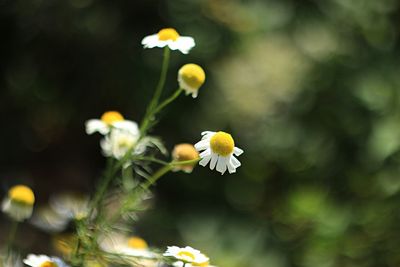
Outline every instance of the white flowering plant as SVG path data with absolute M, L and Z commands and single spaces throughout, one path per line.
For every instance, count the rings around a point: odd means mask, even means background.
M 103 175 L 99 180 L 92 196 L 88 197 L 73 193 L 66 193 L 51 197 L 48 207 L 34 208 L 35 196 L 32 190 L 24 185 L 16 185 L 10 189 L 2 204 L 2 210 L 12 221 L 7 242 L 2 250 L 0 266 L 20 266 L 25 265 L 35 267 L 138 266 L 192 266 L 211 267 L 210 258 L 196 249 L 187 246 L 183 248 L 170 245 L 166 250 L 150 248 L 145 240 L 126 230 L 135 222 L 137 212 L 147 209 L 147 201 L 151 196 L 150 188 L 169 171 L 183 171 L 190 174 L 198 163 L 202 166 L 209 165 L 211 170 L 215 169 L 222 174 L 227 172 L 234 173 L 241 164 L 236 157 L 243 153 L 242 149 L 236 147 L 233 137 L 228 133 L 221 131 L 207 131 L 202 133 L 202 139 L 194 145 L 189 143 L 177 144 L 172 152 L 172 160 L 166 161 L 157 155 L 168 154 L 160 138 L 155 137 L 150 134 L 157 122 L 157 115 L 183 92 L 195 98 L 206 79 L 206 74 L 200 66 L 192 63 L 186 64 L 179 69 L 177 78 L 178 88 L 166 99 L 161 98 L 165 86 L 169 62 L 170 52 L 176 50 L 186 55 L 195 45 L 194 38 L 180 36 L 175 29 L 167 28 L 161 30 L 156 34 L 145 37 L 142 42 L 144 48 L 161 47 L 164 51 L 160 78 L 142 120 L 139 124 L 126 118 L 117 111 L 107 111 L 98 119 L 89 119 L 85 125 L 87 135 L 98 134 L 102 135 L 100 146 L 102 153 L 107 159 L 107 165 Z M 59 236 L 54 243 L 60 255 L 53 256 L 29 254 L 20 256 L 14 246 L 14 239 L 19 223 L 28 219 L 35 226 L 52 233 L 61 233 L 70 223 L 74 225 L 75 232 L 68 236 Z M 150 167 L 151 164 L 161 166 L 154 173 Z

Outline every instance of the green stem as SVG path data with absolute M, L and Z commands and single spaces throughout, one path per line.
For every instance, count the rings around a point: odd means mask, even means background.
M 166 163 L 166 165 L 159 169 L 156 173 L 140 186 L 140 190 L 141 189 L 138 193 L 138 195 L 134 195 L 134 201 L 136 201 L 136 199 L 140 199 L 141 195 L 142 194 L 146 192 L 151 185 L 152 185 L 164 175 L 174 168 L 173 167 L 181 165 L 193 164 L 197 163 L 200 159 L 193 159 L 195 160 L 179 161 L 173 161 L 169 163 Z M 109 221 L 110 224 L 114 224 L 121 216 L 125 212 L 124 208 L 124 204 L 114 215 Z M 132 195 L 128 195 L 127 199 L 128 198 L 132 197 Z
M 12 249 L 14 240 L 15 238 L 18 227 L 18 221 L 13 221 L 12 223 L 8 237 L 7 246 L 7 256 L 8 258 L 11 254 Z
M 157 105 L 161 95 L 163 89 L 165 84 L 167 73 L 169 63 L 170 53 L 168 46 L 167 45 L 164 49 L 162 68 L 161 70 L 160 77 L 159 81 L 155 90 L 155 92 L 151 101 L 146 111 L 146 113 L 142 121 L 140 129 L 141 137 L 145 134 L 149 127 L 149 125 L 152 119 L 152 115 L 153 109 L 155 109 Z
M 157 163 L 163 165 L 168 165 L 169 163 L 165 161 L 150 157 L 137 157 L 135 158 L 134 159 L 134 160 L 143 161 L 145 161 Z
M 96 191 L 92 202 L 90 208 L 88 219 L 90 220 L 95 210 L 102 204 L 105 193 L 110 184 L 113 177 L 114 172 L 113 163 L 113 158 L 109 157 L 108 160 L 105 174 L 101 180 L 97 190 Z
M 173 169 L 173 167 L 181 165 L 185 165 L 198 162 L 200 160 L 198 159 L 193 159 L 195 160 L 179 161 L 175 161 L 171 162 L 158 170 L 157 172 L 153 174 L 153 176 L 148 179 L 141 187 L 142 187 L 142 189 L 146 190 L 152 185 L 160 178 L 171 170 Z
M 154 173 L 152 177 L 151 177 L 141 186 L 144 191 L 145 191 L 152 185 L 160 178 L 167 173 L 173 168 L 173 165 L 169 164 L 168 164 L 159 169 L 156 173 Z
M 172 102 L 174 100 L 181 94 L 183 90 L 182 88 L 178 88 L 170 97 L 165 100 L 156 108 L 155 109 L 151 115 L 153 116 L 157 114 L 159 112 L 166 106 Z

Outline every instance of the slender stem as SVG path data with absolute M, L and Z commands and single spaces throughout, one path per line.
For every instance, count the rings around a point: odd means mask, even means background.
M 151 115 L 153 116 L 155 115 L 174 100 L 181 94 L 183 90 L 182 88 L 178 88 L 170 97 L 165 100 L 156 108 L 154 110 Z
M 169 164 L 167 165 L 166 165 L 161 168 L 155 173 L 141 186 L 144 191 L 145 191 L 152 185 L 160 178 L 167 173 L 173 168 L 173 165 Z
M 13 221 L 12 223 L 8 237 L 7 246 L 7 256 L 8 258 L 11 254 L 12 249 L 14 240 L 15 238 L 18 227 L 18 221 Z
M 195 160 L 179 161 L 173 161 L 169 163 L 167 163 L 150 177 L 149 179 L 140 186 L 140 191 L 137 192 L 138 195 L 131 195 L 133 194 L 128 195 L 126 200 L 124 201 L 129 201 L 129 198 L 135 197 L 133 201 L 136 201 L 136 199 L 140 199 L 141 195 L 145 193 L 150 186 L 152 185 L 164 175 L 174 168 L 173 167 L 181 165 L 193 164 L 197 163 L 200 159 L 193 159 Z M 124 205 L 122 205 L 122 206 L 114 215 L 109 221 L 110 224 L 114 224 L 121 216 L 125 211 L 124 209 Z
M 154 158 L 150 157 L 146 157 L 142 156 L 144 157 L 136 157 L 135 160 L 142 161 L 147 161 L 157 163 L 163 165 L 165 165 L 170 164 L 168 162 Z
M 185 165 L 198 162 L 200 160 L 198 159 L 193 159 L 195 160 L 179 161 L 173 161 L 159 169 L 156 173 L 154 173 L 152 177 L 150 177 L 142 186 L 141 185 L 142 189 L 146 190 L 152 185 L 160 178 L 167 173 L 176 166 L 183 165 Z
M 113 177 L 114 172 L 113 169 L 113 158 L 109 157 L 111 158 L 108 158 L 106 170 L 105 174 L 101 180 L 97 190 L 96 191 L 91 204 L 88 219 L 90 220 L 94 212 L 102 203 L 104 196 L 105 193 Z
M 167 45 L 164 49 L 162 68 L 161 70 L 160 77 L 159 81 L 155 90 L 155 92 L 151 101 L 146 111 L 146 113 L 142 121 L 140 129 L 141 137 L 145 134 L 149 127 L 150 122 L 152 119 L 152 115 L 153 109 L 155 109 L 157 105 L 163 89 L 165 84 L 168 67 L 169 63 L 170 53 L 168 46 Z
M 200 159 L 201 158 L 199 158 L 190 160 L 182 161 L 173 161 L 170 163 L 169 164 L 173 166 L 186 165 L 194 163 L 193 164 L 197 163 Z

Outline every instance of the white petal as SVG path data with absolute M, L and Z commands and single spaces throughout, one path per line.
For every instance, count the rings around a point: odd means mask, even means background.
M 204 151 L 200 153 L 199 157 L 202 158 L 206 157 L 207 156 L 211 155 L 211 149 L 209 148 Z
M 230 158 L 230 162 L 231 162 L 233 167 L 238 168 L 240 165 L 241 167 L 241 164 L 239 160 L 237 159 L 236 158 L 236 157 L 232 155 Z
M 209 148 L 210 144 L 209 146 L 209 141 L 207 140 L 202 140 L 198 142 L 194 145 L 194 146 L 197 151 L 201 151 L 206 149 Z
M 231 161 L 228 161 L 227 164 L 228 169 L 229 173 L 235 173 L 236 172 L 236 168 L 232 165 Z
M 159 44 L 158 34 L 153 34 L 155 35 L 146 36 L 141 42 L 145 49 L 146 48 L 152 48 L 158 46 Z
M 176 41 L 170 43 L 169 46 L 171 50 L 180 50 L 182 53 L 187 54 L 195 45 L 194 39 L 191 37 L 180 36 Z
M 203 167 L 207 165 L 209 162 L 211 158 L 211 154 L 209 155 L 208 155 L 203 158 L 202 159 L 199 163 L 199 165 L 203 166 Z
M 211 131 L 204 131 L 200 134 L 203 136 L 209 134 L 215 134 L 215 132 Z
M 234 153 L 236 156 L 240 156 L 244 151 L 241 149 L 237 147 L 234 147 Z
M 139 129 L 137 123 L 133 121 L 125 120 L 123 121 L 119 121 L 115 122 L 111 125 L 114 125 L 112 126 L 118 129 L 125 130 L 134 135 L 139 135 Z
M 100 146 L 104 155 L 104 156 L 108 157 L 112 155 L 112 146 L 110 138 L 108 136 L 100 140 Z
M 227 168 L 227 162 L 229 159 L 229 158 L 221 156 L 219 156 L 216 168 L 216 170 L 222 174 L 222 176 L 225 172 Z
M 211 158 L 210 168 L 212 171 L 215 167 L 218 160 L 218 154 L 212 153 Z
M 97 132 L 101 133 L 103 135 L 107 134 L 109 132 L 109 128 L 107 124 L 106 125 L 103 121 L 96 119 L 90 119 L 92 120 L 88 120 L 85 124 L 86 128 L 86 133 L 89 134 L 89 135 L 94 133 Z

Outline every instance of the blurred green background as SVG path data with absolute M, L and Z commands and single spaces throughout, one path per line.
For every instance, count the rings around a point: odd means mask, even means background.
M 255 0 L 251 1 L 229 0 L 120 1 L 90 0 L 0 0 L 0 85 L 1 149 L 0 160 L 1 198 L 15 182 L 32 185 L 39 203 L 45 203 L 52 193 L 68 190 L 90 193 L 105 163 L 98 145 L 99 137 L 88 137 L 84 131 L 84 122 L 90 118 L 97 118 L 106 110 L 119 110 L 129 119 L 140 121 L 158 79 L 162 54 L 162 49 L 143 49 L 140 42 L 143 37 L 166 27 L 175 27 L 181 34 L 194 37 L 197 45 L 187 56 L 173 51 L 166 94 L 177 88 L 176 73 L 182 64 L 194 62 L 204 67 L 208 78 L 197 99 L 181 96 L 162 116 L 161 122 L 154 130 L 154 134 L 162 136 L 169 150 L 177 143 L 198 141 L 202 130 L 224 130 L 232 133 L 238 146 L 246 151 L 240 158 L 242 165 L 235 175 L 222 175 L 198 166 L 192 174 L 172 173 L 161 180 L 156 187 L 153 208 L 142 216 L 135 230 L 153 246 L 190 245 L 207 253 L 215 265 L 229 267 L 292 267 L 400 266 L 400 212 L 400 63 L 399 58 L 400 2 L 393 0 Z M 25 251 L 41 253 L 51 251 L 48 236 L 25 223 L 25 237 L 20 244 Z M 7 232 L 8 222 L 2 214 L 0 222 L 0 240 Z

